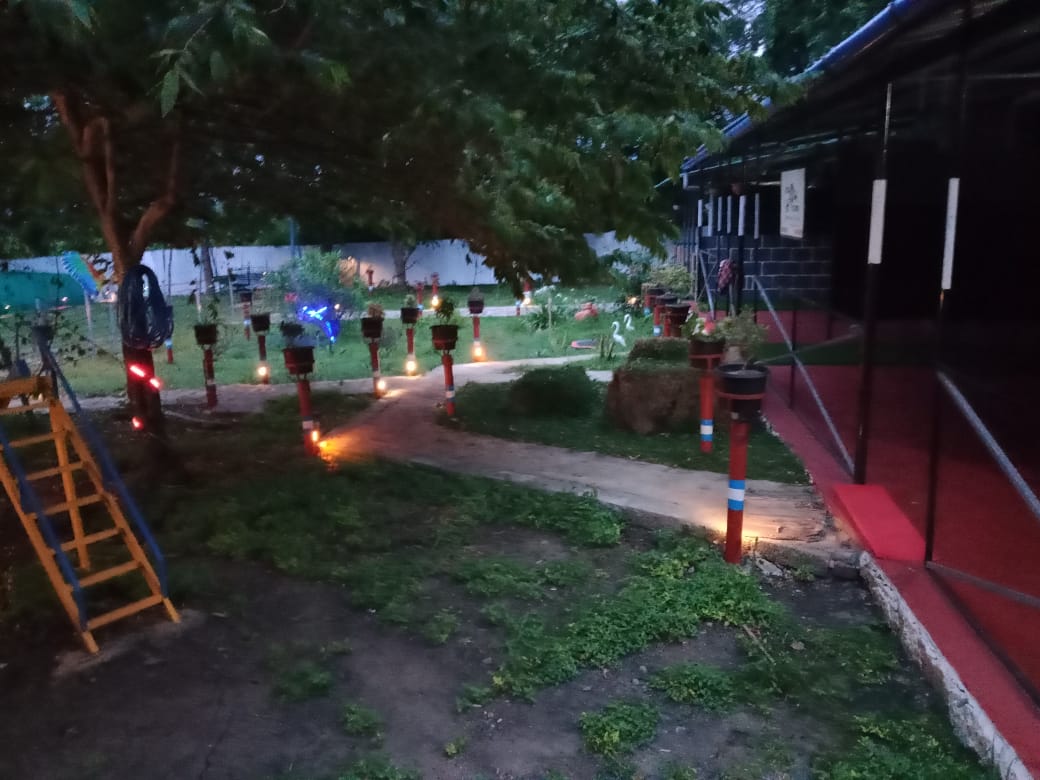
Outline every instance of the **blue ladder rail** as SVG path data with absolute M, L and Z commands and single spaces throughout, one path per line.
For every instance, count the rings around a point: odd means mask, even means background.
M 52 520 L 45 512 L 39 497 L 33 487 L 4 427 L 0 424 L 0 444 L 3 448 L 3 456 L 19 487 L 22 513 L 31 513 L 35 515 L 38 526 L 55 557 L 58 567 L 71 589 L 76 606 L 81 630 L 86 630 L 88 622 L 85 595 L 75 571 L 54 530 Z
M 165 559 L 149 526 L 115 466 L 99 432 L 84 412 L 73 389 L 62 371 L 49 347 L 43 343 L 37 343 L 45 369 L 54 376 L 60 389 L 65 393 L 73 407 L 73 414 L 91 452 L 100 467 L 102 479 L 106 487 L 116 494 L 126 514 L 130 519 L 139 537 L 151 554 L 153 566 L 160 584 L 161 596 L 169 599 L 169 592 Z

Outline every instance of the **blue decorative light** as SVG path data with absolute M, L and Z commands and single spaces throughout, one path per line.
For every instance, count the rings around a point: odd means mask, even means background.
M 340 332 L 340 316 L 338 311 L 328 305 L 318 306 L 303 305 L 299 310 L 300 319 L 312 321 L 318 323 L 331 342 L 335 342 Z

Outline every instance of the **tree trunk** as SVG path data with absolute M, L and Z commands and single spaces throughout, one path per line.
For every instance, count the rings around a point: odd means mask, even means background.
M 200 259 L 202 268 L 204 285 L 206 294 L 211 296 L 215 294 L 214 277 L 214 268 L 212 256 L 212 248 L 207 240 L 203 245 Z
M 393 285 L 407 286 L 407 266 L 408 260 L 415 249 L 414 245 L 409 245 L 399 241 L 391 241 L 391 251 L 394 264 L 394 268 Z

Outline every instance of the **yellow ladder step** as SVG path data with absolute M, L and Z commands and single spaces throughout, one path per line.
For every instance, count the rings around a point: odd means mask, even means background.
M 29 473 L 26 475 L 28 480 L 32 481 L 51 477 L 58 476 L 64 473 L 83 469 L 84 465 L 83 461 L 78 461 L 64 466 L 60 466 Z
M 0 415 L 24 413 L 41 408 L 47 408 L 51 405 L 48 399 L 43 401 L 30 403 L 26 405 L 8 406 L 4 408 L 0 408 Z
M 120 532 L 118 526 L 102 531 L 84 536 L 82 540 L 82 545 L 89 545 L 117 536 Z M 74 540 L 61 545 L 63 551 L 68 552 L 79 548 L 81 544 Z
M 79 582 L 82 587 L 88 587 L 131 572 L 140 569 L 140 563 L 135 560 L 131 560 L 119 565 L 79 578 Z
M 92 631 L 97 628 L 104 626 L 127 617 L 148 608 L 161 604 L 164 597 L 160 594 L 155 594 L 145 598 L 103 614 L 89 620 L 87 624 L 87 630 Z
M 44 513 L 49 516 L 62 512 L 67 512 L 74 506 L 81 507 L 98 503 L 103 499 L 103 494 L 91 494 L 91 495 L 80 497 L 74 502 L 64 502 L 52 505 L 44 508 Z M 26 517 L 33 520 L 37 519 L 35 513 L 27 513 Z
M 24 447 L 51 441 L 56 441 L 56 435 L 53 431 L 49 433 L 15 440 L 10 443 L 13 448 Z M 0 450 L 2 450 L 3 446 L 0 446 Z

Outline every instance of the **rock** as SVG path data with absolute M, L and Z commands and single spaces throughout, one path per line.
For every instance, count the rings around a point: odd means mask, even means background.
M 771 577 L 784 577 L 784 571 L 778 566 L 764 558 L 756 557 L 753 560 L 755 565 L 764 576 Z
M 692 432 L 699 415 L 698 372 L 688 366 L 660 361 L 641 361 L 615 370 L 607 389 L 606 406 L 607 416 L 615 426 L 644 435 L 675 430 L 685 426 Z

